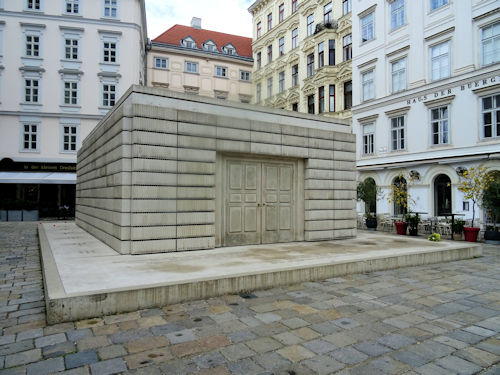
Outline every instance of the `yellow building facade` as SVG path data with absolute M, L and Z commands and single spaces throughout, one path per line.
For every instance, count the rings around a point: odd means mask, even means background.
M 253 72 L 254 103 L 266 106 L 316 114 L 322 114 L 339 118 L 351 118 L 352 94 L 352 69 L 351 0 L 335 1 L 299 0 L 258 0 L 248 8 L 253 17 L 253 38 L 252 47 L 254 59 Z

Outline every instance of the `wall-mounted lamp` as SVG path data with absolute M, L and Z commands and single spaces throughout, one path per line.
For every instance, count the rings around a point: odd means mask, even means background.
M 410 177 L 415 180 L 420 180 L 420 174 L 419 172 L 415 170 L 411 170 L 410 173 Z
M 460 166 L 456 168 L 456 171 L 457 175 L 461 176 L 463 175 L 466 170 L 467 172 L 467 168 Z

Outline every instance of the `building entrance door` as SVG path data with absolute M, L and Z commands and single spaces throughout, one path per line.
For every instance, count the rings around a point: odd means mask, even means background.
M 225 211 L 225 245 L 228 246 L 267 243 L 287 242 L 294 241 L 294 227 L 295 223 L 294 206 L 294 176 L 296 172 L 295 163 L 264 161 L 235 160 L 229 159 L 226 164 Z

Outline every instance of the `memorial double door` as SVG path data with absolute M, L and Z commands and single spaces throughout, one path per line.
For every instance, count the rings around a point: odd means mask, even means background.
M 263 161 L 227 160 L 226 169 L 225 204 L 225 245 L 229 246 L 253 244 L 285 242 L 294 241 L 294 181 L 295 167 L 294 163 Z

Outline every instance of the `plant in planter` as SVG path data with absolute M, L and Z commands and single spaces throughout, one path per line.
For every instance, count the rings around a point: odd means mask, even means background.
M 417 236 L 418 234 L 418 225 L 421 221 L 421 217 L 417 214 L 411 212 L 404 215 L 404 219 L 405 221 L 408 225 L 409 230 L 408 231 L 410 236 Z
M 488 171 L 486 167 L 470 167 L 469 169 L 464 171 L 460 176 L 460 182 L 459 180 L 458 190 L 464 193 L 464 198 L 472 201 L 472 218 L 471 227 L 464 227 L 465 240 L 471 242 L 476 242 L 480 228 L 474 227 L 475 213 L 475 205 L 481 205 L 484 193 L 484 192 L 493 180 L 493 176 Z
M 365 203 L 366 225 L 369 230 L 376 230 L 377 226 L 377 220 L 376 215 L 371 214 L 376 211 L 376 203 L 377 199 L 380 194 L 380 188 L 377 187 L 375 182 L 372 178 L 368 178 L 363 181 L 360 181 L 357 186 L 357 199 L 361 200 Z
M 460 219 L 455 219 L 454 223 L 452 225 L 453 240 L 461 240 L 462 238 L 462 234 L 464 231 L 465 221 Z
M 500 244 L 500 232 L 498 229 L 497 224 L 500 220 L 500 173 L 496 173 L 493 177 L 493 179 L 488 185 L 483 194 L 482 201 L 483 207 L 486 211 L 493 222 L 493 226 L 487 226 L 484 234 L 484 238 L 486 243 L 495 244 Z
M 393 203 L 402 208 L 406 212 L 411 206 L 415 204 L 415 200 L 411 197 L 408 191 L 408 185 L 413 184 L 418 178 L 416 174 L 407 175 L 402 172 L 400 172 L 392 185 L 388 195 L 387 199 L 389 203 Z M 408 225 L 406 221 L 405 215 L 403 215 L 403 221 L 393 223 L 395 224 L 397 233 L 401 235 L 405 235 Z M 418 222 L 417 225 L 418 228 Z

